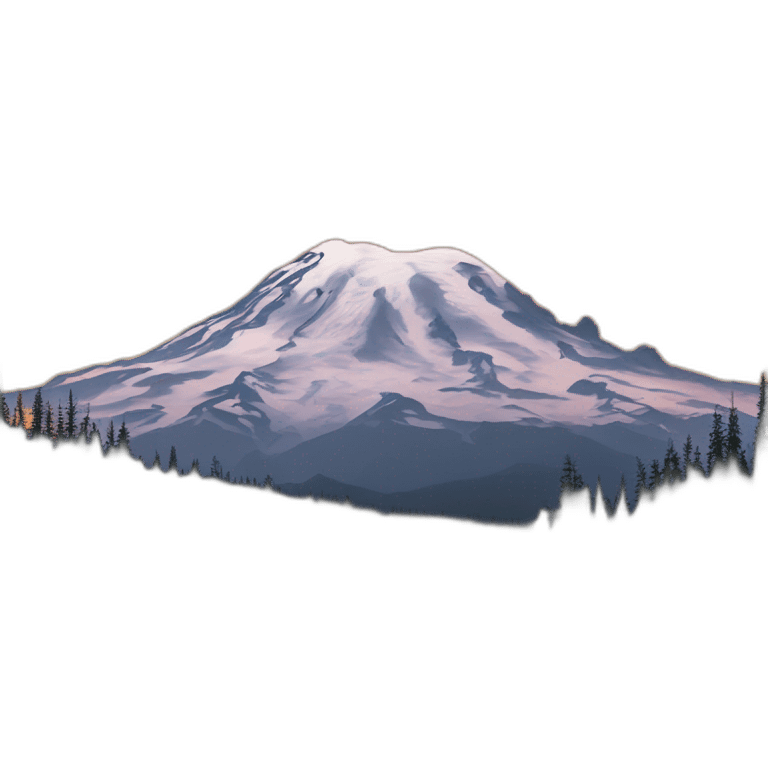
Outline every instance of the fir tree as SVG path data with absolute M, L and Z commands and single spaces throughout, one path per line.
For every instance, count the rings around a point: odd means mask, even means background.
M 0 420 L 5 424 L 11 424 L 11 414 L 8 408 L 8 403 L 5 402 L 5 395 L 3 395 L 3 389 L 4 388 L 0 387 Z
M 659 461 L 655 458 L 651 463 L 651 474 L 649 482 L 649 489 L 652 490 L 658 488 L 662 483 L 663 477 Z
M 674 443 L 671 439 L 669 442 L 671 451 L 669 455 L 670 467 L 670 473 L 672 477 L 672 486 L 673 488 L 683 482 L 683 473 L 680 467 L 680 458 L 677 454 Z
M 117 441 L 118 447 L 122 446 L 129 447 L 130 439 L 130 434 L 124 419 L 118 432 Z
M 637 477 L 635 487 L 635 493 L 638 498 L 643 490 L 648 489 L 648 480 L 645 466 L 639 457 L 637 457 Z
M 15 423 L 17 427 L 21 427 L 26 429 L 25 421 L 24 416 L 24 411 L 22 394 L 20 391 L 17 395 L 16 418 Z
M 116 445 L 116 439 L 115 434 L 114 423 L 111 419 L 107 432 L 106 441 L 106 449 L 114 448 Z
M 264 487 L 271 488 L 273 487 L 273 481 L 270 474 L 267 474 L 263 484 Z
M 768 478 L 768 371 L 763 371 L 760 375 L 760 395 L 757 402 L 757 423 L 755 427 L 755 438 L 752 449 L 752 477 L 759 480 Z
M 687 474 L 687 469 L 691 462 L 691 457 L 693 449 L 692 439 L 690 434 L 689 434 L 684 444 L 683 449 L 683 467 Z
M 738 412 L 733 401 L 733 392 L 732 394 L 732 403 L 730 409 L 728 424 L 728 429 L 725 444 L 725 457 L 728 461 L 732 456 L 739 460 L 742 451 L 741 436 L 738 417 Z
M 664 488 L 669 488 L 672 484 L 672 441 L 667 439 L 667 452 L 664 457 L 664 468 L 661 472 L 661 483 Z
M 68 403 L 66 409 L 66 425 L 65 429 L 67 438 L 72 440 L 75 436 L 76 432 L 77 403 L 74 399 L 72 389 L 69 390 Z
M 84 436 L 86 442 L 90 442 L 91 432 L 90 405 L 88 403 L 86 413 L 80 425 L 79 431 L 79 435 Z
M 193 458 L 190 469 L 190 474 L 195 473 L 200 474 L 199 464 L 199 460 L 197 458 Z
M 171 446 L 168 467 L 168 471 L 178 471 L 178 467 L 177 456 L 175 446 Z
M 210 472 L 210 476 L 221 479 L 223 477 L 222 472 L 222 468 L 220 463 L 214 454 L 212 461 Z
M 722 424 L 722 415 L 717 412 L 717 405 L 714 410 L 712 429 L 710 433 L 710 437 L 709 448 L 707 456 L 707 474 L 711 473 L 712 469 L 716 463 L 722 461 L 725 447 L 725 442 Z
M 158 451 L 156 451 L 153 463 L 151 467 L 151 469 L 153 469 L 157 468 L 162 469 L 160 456 Z
M 46 402 L 45 413 L 45 423 L 44 427 L 45 433 L 49 438 L 54 438 L 54 426 L 53 409 L 50 402 Z
M 746 450 L 742 449 L 738 456 L 737 462 L 740 470 L 746 475 L 750 475 L 750 469 L 746 454 Z
M 31 435 L 36 436 L 42 434 L 43 427 L 44 409 L 41 389 L 38 388 L 33 401 L 33 418 L 31 428 Z
M 595 489 L 595 519 L 599 523 L 604 523 L 608 521 L 608 509 L 605 504 L 605 496 L 603 493 L 603 487 L 600 481 L 600 474 L 597 477 L 597 486 Z
M 702 462 L 701 454 L 698 444 L 695 449 L 693 463 L 692 461 L 692 466 L 699 470 L 699 471 L 703 472 L 704 470 Z
M 59 402 L 58 408 L 58 412 L 56 434 L 57 439 L 62 439 L 64 436 L 64 420 L 61 402 Z
M 584 485 L 582 476 L 578 472 L 575 462 L 571 459 L 570 455 L 566 455 L 564 462 L 563 470 L 560 481 L 561 491 L 570 490 L 580 490 Z

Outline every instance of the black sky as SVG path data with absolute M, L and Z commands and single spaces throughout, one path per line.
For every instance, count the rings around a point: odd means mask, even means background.
M 756 382 L 768 360 L 756 330 L 765 329 L 764 290 L 758 265 L 765 252 L 751 159 L 758 140 L 745 111 L 732 106 L 729 122 L 701 121 L 704 107 L 688 100 L 685 109 L 646 102 L 645 118 L 617 119 L 626 113 L 585 104 L 566 121 L 555 113 L 450 102 L 374 109 L 343 101 L 326 110 L 320 93 L 285 110 L 222 88 L 177 87 L 171 100 L 147 78 L 143 92 L 126 76 L 117 86 L 94 97 L 100 81 L 88 81 L 74 93 L 52 79 L 12 124 L 17 147 L 9 178 L 13 193 L 2 271 L 0 378 L 4 389 L 39 386 L 56 373 L 141 353 L 238 300 L 272 269 L 326 239 L 366 240 L 396 251 L 448 246 L 470 251 L 568 323 L 590 314 L 608 340 L 627 349 L 642 343 L 654 345 L 668 361 L 721 378 Z

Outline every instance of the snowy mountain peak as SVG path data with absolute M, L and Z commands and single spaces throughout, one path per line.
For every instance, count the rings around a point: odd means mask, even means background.
M 458 249 L 441 248 L 396 252 L 372 243 L 325 240 L 274 271 L 238 302 L 143 355 L 58 377 L 45 386 L 51 401 L 64 400 L 70 387 L 99 423 L 125 419 L 135 436 L 179 424 L 213 424 L 254 441 L 259 450 L 271 451 L 329 432 L 362 417 L 427 426 L 427 421 L 540 423 L 579 427 L 632 423 L 646 409 L 684 419 L 705 414 L 712 403 L 728 404 L 733 389 L 739 409 L 754 414 L 755 386 L 722 382 L 670 366 L 650 347 L 622 351 L 601 338 L 595 321 L 585 316 L 575 327 L 557 322 L 555 316 L 478 259 Z

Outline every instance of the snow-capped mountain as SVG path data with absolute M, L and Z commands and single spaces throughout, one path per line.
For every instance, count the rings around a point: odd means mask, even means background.
M 197 457 L 204 468 L 214 453 L 225 466 L 255 477 L 270 469 L 277 480 L 303 483 L 324 469 L 330 477 L 384 492 L 414 489 L 453 478 L 483 476 L 522 463 L 558 466 L 568 444 L 577 455 L 580 449 L 588 476 L 606 478 L 579 440 L 615 452 L 615 483 L 635 456 L 651 459 L 673 439 L 679 448 L 688 433 L 703 451 L 714 405 L 729 407 L 732 395 L 746 431 L 754 427 L 758 386 L 719 380 L 670 365 L 651 347 L 625 351 L 602 339 L 595 323 L 587 316 L 574 326 L 566 325 L 477 258 L 449 247 L 398 253 L 373 244 L 325 241 L 272 273 L 233 306 L 193 326 L 162 345 L 136 357 L 57 376 L 42 387 L 45 400 L 63 402 L 71 389 L 103 431 L 109 421 L 128 423 L 134 451 L 148 460 L 175 445 L 182 463 Z M 385 478 L 371 469 L 391 447 L 396 454 L 407 445 L 426 454 L 407 471 L 390 462 Z M 36 388 L 24 391 L 25 402 Z M 351 474 L 344 468 L 364 466 Z

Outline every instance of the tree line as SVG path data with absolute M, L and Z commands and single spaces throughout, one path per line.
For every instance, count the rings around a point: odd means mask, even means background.
M 735 462 L 744 474 L 750 475 L 754 472 L 757 439 L 763 423 L 766 401 L 766 374 L 762 373 L 760 383 L 757 419 L 751 465 L 747 459 L 746 448 L 743 444 L 737 411 L 732 396 L 727 425 L 723 424 L 723 415 L 716 404 L 714 408 L 705 465 L 699 446 L 694 447 L 690 433 L 683 446 L 681 457 L 671 439 L 663 459 L 653 459 L 648 470 L 640 457 L 636 457 L 637 465 L 635 487 L 635 507 L 643 492 L 651 492 L 663 485 L 685 480 L 690 470 L 697 471 L 709 478 L 716 465 Z M 560 480 L 561 492 L 578 490 L 584 487 L 584 482 L 571 455 L 566 455 Z M 625 479 L 622 474 L 620 495 L 612 507 L 614 511 L 626 486 Z
M 709 476 L 716 465 L 735 461 L 743 473 L 750 475 L 754 472 L 757 438 L 763 423 L 766 401 L 766 375 L 762 372 L 760 381 L 755 446 L 750 467 L 742 441 L 737 409 L 732 398 L 727 427 L 723 426 L 723 415 L 715 405 L 705 466 L 698 446 L 694 448 L 690 433 L 683 446 L 681 458 L 671 439 L 663 459 L 652 459 L 649 472 L 638 456 L 635 485 L 636 504 L 643 492 L 650 492 L 663 485 L 685 480 L 690 469 Z M 96 423 L 90 418 L 90 404 L 86 406 L 85 412 L 78 422 L 79 407 L 71 389 L 65 407 L 59 402 L 56 412 L 50 402 L 43 402 L 42 389 L 38 388 L 31 409 L 24 406 L 22 392 L 18 392 L 15 409 L 11 411 L 4 394 L 0 391 L 0 418 L 12 427 L 20 427 L 26 431 L 28 437 L 46 436 L 55 441 L 84 438 L 88 443 L 97 438 L 105 453 L 114 448 L 123 447 L 130 449 L 130 434 L 124 419 L 116 433 L 114 422 L 110 421 L 103 443 Z M 224 469 L 214 454 L 208 473 L 202 472 L 198 460 L 194 458 L 187 472 L 180 468 L 175 446 L 171 446 L 165 468 L 157 450 L 152 466 L 167 471 L 175 471 L 181 475 L 194 473 L 231 483 L 275 488 L 271 476 L 267 475 L 261 483 L 249 477 L 234 477 Z M 581 490 L 585 484 L 573 458 L 566 454 L 560 481 L 561 492 Z M 625 478 L 622 474 L 619 495 L 612 507 L 614 511 L 621 496 L 626 490 Z

